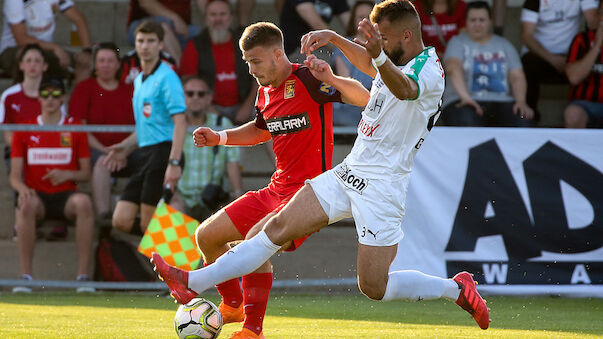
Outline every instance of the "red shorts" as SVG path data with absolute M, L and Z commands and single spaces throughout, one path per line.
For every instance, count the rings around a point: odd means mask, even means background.
M 280 194 L 275 192 L 268 187 L 266 187 L 258 191 L 252 191 L 248 192 L 224 208 L 224 210 L 243 237 L 245 237 L 251 228 L 267 215 L 272 212 L 279 212 L 293 196 L 297 192 L 294 191 L 289 194 Z M 293 251 L 299 247 L 305 241 L 308 235 L 300 238 L 293 240 L 293 245 L 286 251 Z

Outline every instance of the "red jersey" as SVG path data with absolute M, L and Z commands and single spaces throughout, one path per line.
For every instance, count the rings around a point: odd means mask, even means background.
M 191 11 L 190 0 L 159 0 L 158 2 L 182 18 L 187 24 L 191 25 Z M 128 19 L 127 23 L 129 27 L 131 22 L 144 18 L 152 16 L 144 10 L 140 5 L 138 0 L 130 0 L 130 5 Z
M 15 84 L 4 91 L 0 99 L 0 123 L 21 124 L 36 118 L 41 112 L 41 107 L 37 98 L 28 97 L 23 91 L 21 84 Z
M 51 169 L 74 170 L 79 170 L 78 159 L 89 158 L 90 154 L 86 132 L 52 132 L 30 131 L 16 131 L 13 135 L 11 154 L 11 158 L 24 158 L 24 174 L 25 184 L 34 190 L 51 194 L 76 189 L 76 183 L 71 180 L 55 186 L 47 179 L 42 179 Z M 80 124 L 75 118 L 63 116 L 58 125 L 67 125 Z M 41 115 L 27 123 L 43 125 Z
M 603 48 L 602 48 L 595 60 L 595 62 L 586 78 L 579 84 L 571 87 L 569 97 L 570 100 L 585 100 L 599 103 L 603 102 Z M 570 46 L 567 58 L 568 63 L 574 62 L 581 59 L 586 55 L 593 45 L 595 40 L 595 31 L 589 31 L 577 34 Z
M 464 1 L 459 0 L 451 16 L 446 12 L 433 15 L 439 27 L 445 42 L 447 43 L 453 36 L 459 34 L 459 30 L 465 26 L 465 17 L 466 5 Z M 424 11 L 423 6 L 421 1 L 415 1 L 414 4 L 421 21 L 421 25 L 422 35 L 425 46 L 431 46 L 435 47 L 438 53 L 444 53 L 446 48 L 439 38 L 436 27 L 433 23 L 432 16 Z
M 233 45 L 232 41 L 230 39 L 228 42 L 217 44 L 212 43 L 212 51 L 214 60 L 221 60 L 215 63 L 216 72 L 215 79 L 215 84 L 213 92 L 213 103 L 221 106 L 228 107 L 238 104 L 240 100 L 238 93 L 237 78 L 235 71 L 235 65 Z
M 315 78 L 307 67 L 293 63 L 292 73 L 279 87 L 263 86 L 259 87 L 256 103 L 257 116 L 255 121 L 256 127 L 270 131 L 273 141 L 273 149 L 276 155 L 276 170 L 271 179 L 270 188 L 280 194 L 290 194 L 298 190 L 304 183 L 306 179 L 310 179 L 331 168 L 333 149 L 332 102 L 341 102 L 341 94 L 334 88 L 323 83 Z
M 193 39 L 190 39 L 187 43 L 182 53 L 180 61 L 180 65 L 177 73 L 181 76 L 194 75 L 198 75 L 198 64 L 199 60 L 198 53 L 195 47 Z
M 132 99 L 133 87 L 120 82 L 117 88 L 113 90 L 106 90 L 99 85 L 96 78 L 92 77 L 77 84 L 74 89 L 69 104 L 69 114 L 79 120 L 85 120 L 87 124 L 112 125 L 132 125 L 135 123 L 132 104 Z M 120 142 L 131 133 L 92 133 L 103 146 L 110 146 Z

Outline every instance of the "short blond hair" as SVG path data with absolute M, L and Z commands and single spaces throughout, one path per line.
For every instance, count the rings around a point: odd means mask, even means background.
M 258 22 L 247 27 L 244 31 L 239 41 L 239 45 L 242 51 L 248 51 L 253 48 L 259 46 L 277 46 L 282 48 L 283 44 L 283 37 L 282 32 L 275 24 L 268 22 Z

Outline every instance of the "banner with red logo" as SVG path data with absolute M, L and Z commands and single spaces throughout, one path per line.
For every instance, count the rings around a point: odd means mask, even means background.
M 405 236 L 400 243 L 397 257 L 391 270 L 414 269 L 442 277 L 451 277 L 460 270 L 473 272 L 482 290 L 499 294 L 522 294 L 603 295 L 603 130 L 530 129 L 510 128 L 460 128 L 438 127 L 433 129 L 416 157 L 406 202 L 407 212 L 403 225 Z

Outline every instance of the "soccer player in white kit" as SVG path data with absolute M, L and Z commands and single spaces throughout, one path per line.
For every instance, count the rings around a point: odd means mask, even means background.
M 369 102 L 362 114 L 356 141 L 350 153 L 341 164 L 306 183 L 280 212 L 267 221 L 262 231 L 252 238 L 243 242 L 203 269 L 188 272 L 170 266 L 158 255 L 154 254 L 153 261 L 161 278 L 165 281 L 178 302 L 185 303 L 199 293 L 216 284 L 254 271 L 289 241 L 314 232 L 331 223 L 352 216 L 355 220 L 359 243 L 357 263 L 359 288 L 367 297 L 377 300 L 392 300 L 397 299 L 416 300 L 448 298 L 470 313 L 483 330 L 489 327 L 489 310 L 477 290 L 471 274 L 463 271 L 450 280 L 410 270 L 388 272 L 397 252 L 398 242 L 404 237 L 401 225 L 405 210 L 405 199 L 414 158 L 423 141 L 439 116 L 441 99 L 445 84 L 442 66 L 433 47 L 425 48 L 422 41 L 420 21 L 414 6 L 407 0 L 387 0 L 374 7 L 369 20 L 362 21 L 358 28 L 364 38 L 352 42 L 329 30 L 309 32 L 302 39 L 302 52 L 308 53 L 329 43 L 338 47 L 355 66 L 374 78 Z

